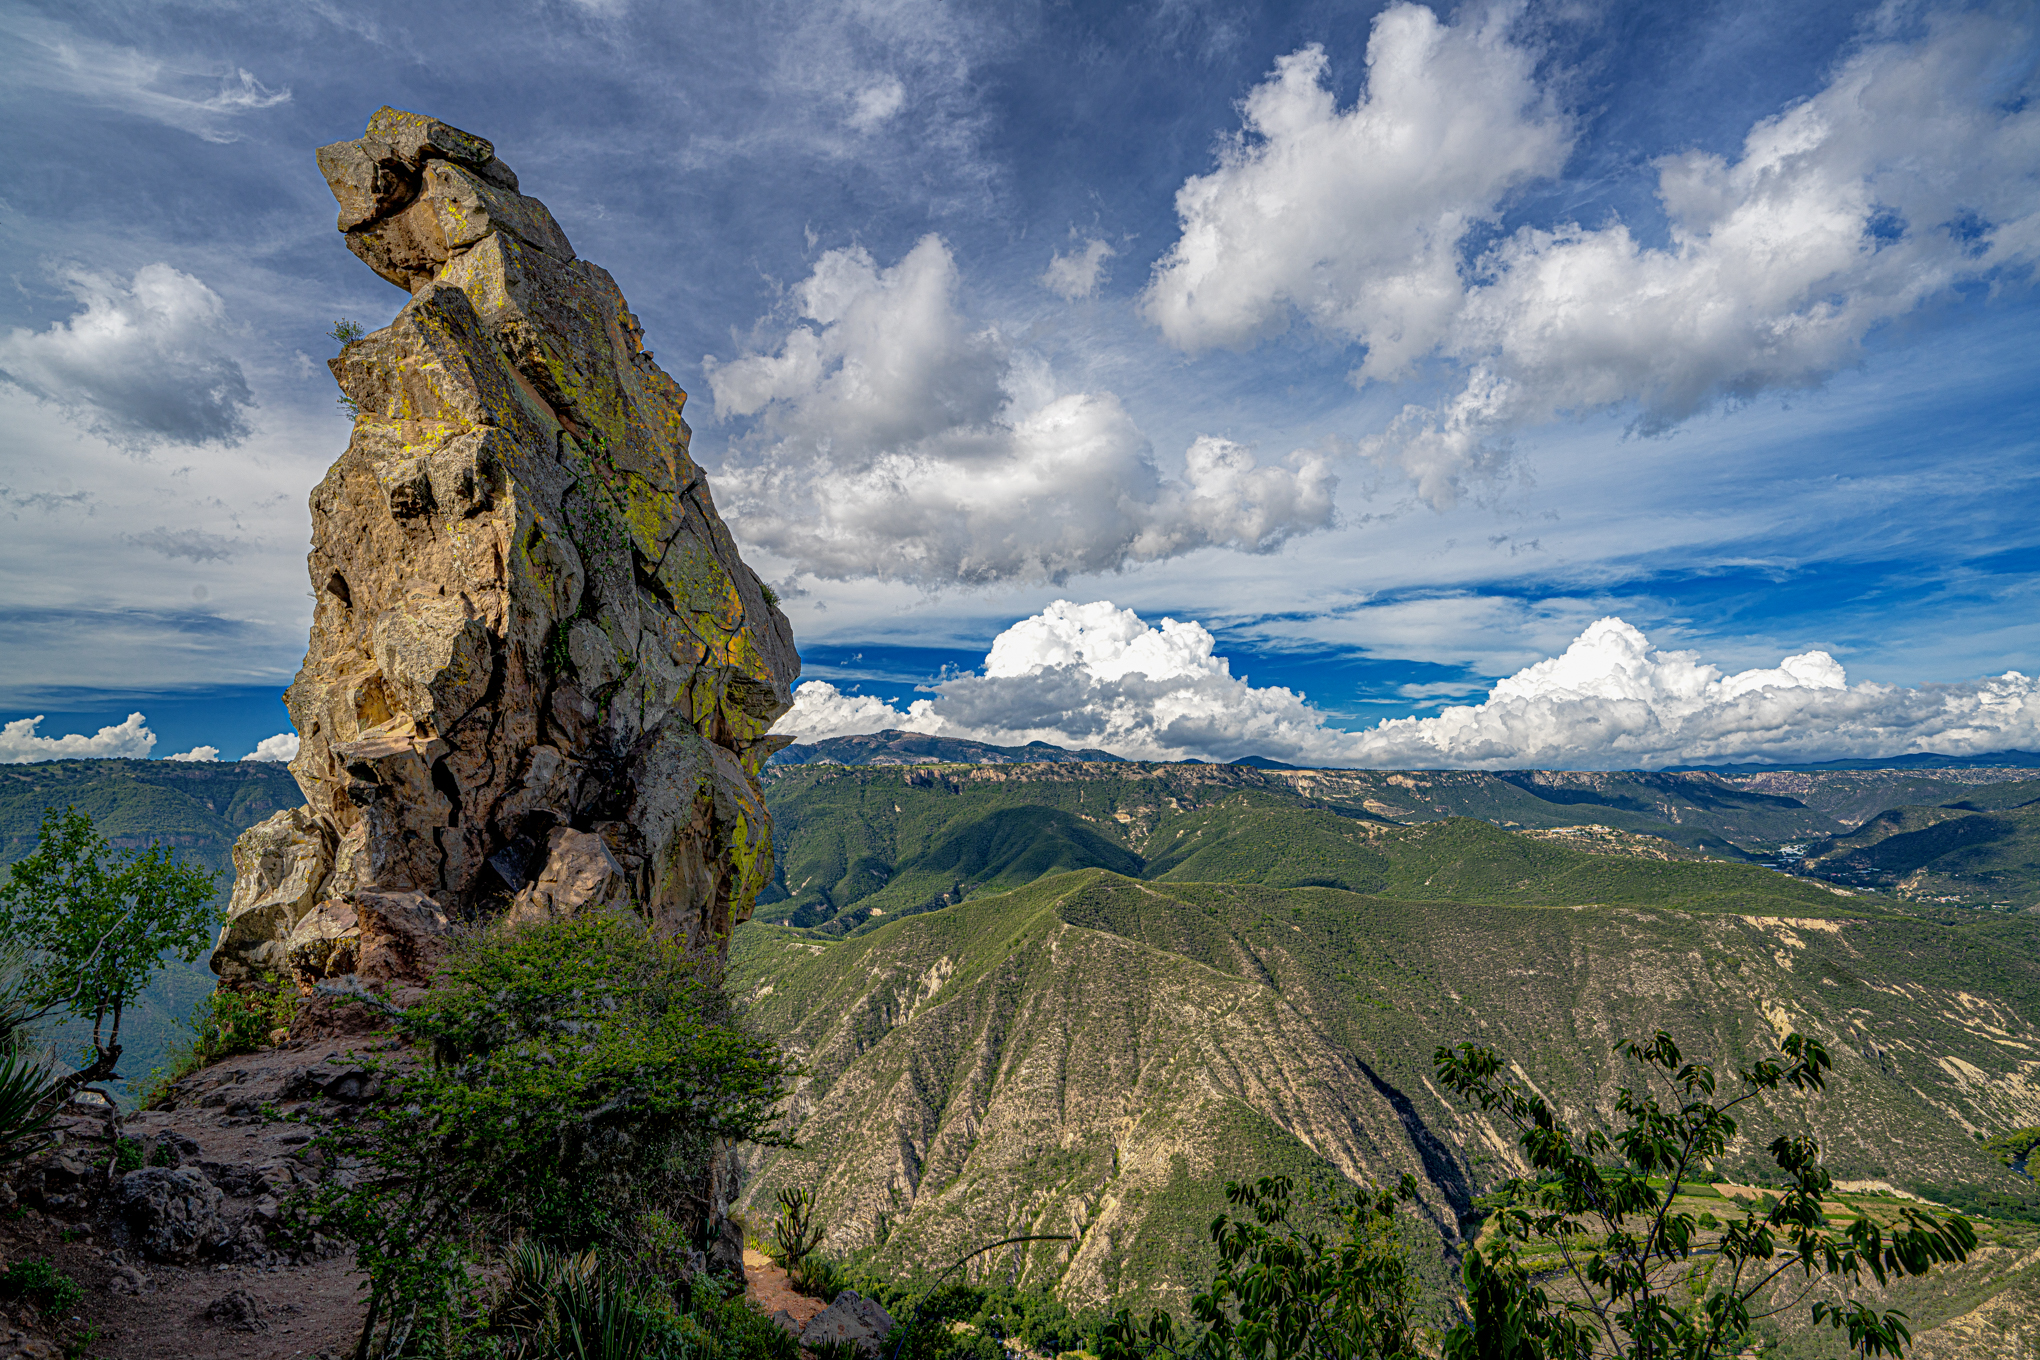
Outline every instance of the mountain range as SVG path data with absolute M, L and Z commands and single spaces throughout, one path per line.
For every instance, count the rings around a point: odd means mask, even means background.
M 1209 1266 L 1207 1225 L 1225 1178 L 1279 1170 L 1382 1182 L 1410 1172 L 1422 1187 L 1419 1270 L 1443 1291 L 1487 1185 L 1516 1165 L 1513 1145 L 1482 1118 L 1443 1099 L 1428 1077 L 1432 1049 L 1463 1038 L 1496 1044 L 1573 1119 L 1606 1118 L 1627 1071 L 1615 1045 L 1663 1026 L 1695 1054 L 1728 1064 L 1756 1057 L 1792 1029 L 1820 1034 L 1837 1057 L 1837 1082 L 1809 1106 L 1767 1103 L 1715 1171 L 1726 1180 L 1758 1180 L 1773 1132 L 1804 1128 L 1819 1135 L 1850 1196 L 1925 1195 L 1981 1212 L 1994 1255 L 1910 1300 L 1925 1323 L 2010 1301 L 2040 1266 L 2040 1200 L 1981 1140 L 2040 1122 L 2040 925 L 2032 835 L 2040 771 L 2017 767 L 1740 772 L 1347 771 L 1124 761 L 1042 746 L 1003 748 L 886 732 L 818 743 L 765 771 L 779 861 L 773 884 L 732 943 L 731 984 L 803 1072 L 785 1116 L 795 1147 L 751 1154 L 750 1213 L 762 1224 L 778 1188 L 816 1190 L 833 1250 L 899 1268 L 944 1264 L 979 1244 L 1028 1231 L 1070 1235 L 981 1260 L 972 1270 L 1053 1290 L 1070 1303 L 1176 1303 Z M 162 839 L 220 868 L 239 829 L 296 800 L 289 772 L 276 765 L 90 761 L 0 770 L 0 856 L 25 854 L 44 805 L 80 805 L 121 845 Z M 211 975 L 168 970 L 150 1002 L 161 1040 Z
M 1387 1183 L 1409 1172 L 1423 1188 L 1422 1272 L 1443 1290 L 1485 1187 L 1519 1166 L 1514 1146 L 1489 1121 L 1444 1099 L 1429 1078 L 1433 1049 L 1463 1039 L 1494 1044 L 1571 1119 L 1606 1120 L 1630 1071 L 1615 1053 L 1619 1041 L 1667 1028 L 1695 1056 L 1729 1065 L 1757 1058 L 1794 1030 L 1819 1035 L 1836 1056 L 1837 1081 L 1810 1105 L 1765 1101 L 1714 1171 L 1724 1182 L 1759 1182 L 1776 1132 L 1814 1132 L 1848 1195 L 1922 1195 L 1982 1211 L 1993 1253 L 1907 1300 L 1924 1328 L 2033 1283 L 2040 1200 L 1981 1140 L 2040 1120 L 2040 912 L 1925 902 L 1782 873 L 1757 861 L 1790 846 L 1789 863 L 1878 823 L 1877 792 L 2016 803 L 2016 782 L 1911 772 L 1791 776 L 1839 784 L 1817 802 L 1721 775 L 1290 771 L 1123 763 L 780 767 L 767 784 L 781 842 L 782 894 L 735 936 L 731 979 L 804 1073 L 786 1118 L 797 1147 L 756 1155 L 747 1203 L 762 1216 L 780 1188 L 817 1193 L 833 1250 L 901 1269 L 945 1263 L 1008 1235 L 1067 1234 L 991 1256 L 983 1275 L 1053 1290 L 1072 1305 L 1134 1300 L 1180 1306 L 1211 1264 L 1206 1229 L 1226 1178 L 1281 1172 Z

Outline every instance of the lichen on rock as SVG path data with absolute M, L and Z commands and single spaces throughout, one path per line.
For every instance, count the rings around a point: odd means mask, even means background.
M 771 875 L 771 827 L 757 779 L 800 667 L 788 625 L 736 550 L 690 452 L 684 393 L 643 348 L 641 327 L 608 273 L 578 257 L 545 205 L 526 195 L 488 142 L 432 119 L 384 107 L 360 138 L 319 149 L 349 250 L 412 297 L 387 326 L 347 344 L 330 367 L 358 412 L 349 446 L 313 493 L 310 570 L 316 605 L 305 662 L 285 697 L 302 742 L 291 767 L 308 805 L 253 827 L 237 844 L 235 897 L 212 966 L 230 984 L 286 969 L 304 986 L 349 975 L 365 985 L 423 981 L 441 937 L 462 920 L 538 920 L 627 899 L 693 948 L 717 949 Z

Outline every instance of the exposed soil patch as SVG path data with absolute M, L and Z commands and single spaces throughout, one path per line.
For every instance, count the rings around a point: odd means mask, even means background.
M 746 1280 L 745 1298 L 767 1316 L 776 1316 L 782 1312 L 789 1316 L 793 1324 L 789 1329 L 797 1335 L 811 1319 L 828 1307 L 825 1301 L 800 1293 L 794 1289 L 787 1274 L 767 1256 L 747 1247 L 743 1257 Z

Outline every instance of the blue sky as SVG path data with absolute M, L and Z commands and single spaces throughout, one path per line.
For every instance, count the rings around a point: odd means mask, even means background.
M 693 395 L 694 447 L 748 556 L 784 595 L 809 667 L 808 735 L 909 713 L 958 733 L 1118 741 L 1128 753 L 1611 763 L 2029 745 L 2040 699 L 1919 718 L 1921 688 L 2040 668 L 2035 255 L 2040 249 L 2035 25 L 2029 5 L 1498 4 L 690 5 L 559 2 L 512 5 L 0 4 L 11 155 L 0 169 L 0 577 L 0 723 L 45 716 L 18 744 L 147 716 L 157 756 L 209 745 L 231 759 L 285 725 L 276 698 L 304 650 L 306 495 L 348 435 L 325 364 L 335 317 L 381 326 L 404 301 L 344 250 L 310 153 L 390 102 L 483 134 L 631 300 L 661 361 Z M 1610 617 L 1729 676 L 1821 651 L 1847 670 L 1769 715 L 1761 740 L 1724 737 L 1755 681 L 1674 713 L 1679 670 L 1627 668 L 1615 633 L 1578 653 L 1563 694 L 1648 706 L 1659 734 L 1632 747 L 1585 735 L 1537 680 L 1538 733 L 1508 750 L 1431 727 L 1363 751 L 1338 733 L 1473 703 Z M 1108 616 L 1043 613 L 1058 600 L 1199 624 L 1136 695 L 1108 648 L 1055 649 Z M 1084 682 L 1060 717 L 1003 668 Z M 1839 736 L 1832 704 L 1884 706 Z

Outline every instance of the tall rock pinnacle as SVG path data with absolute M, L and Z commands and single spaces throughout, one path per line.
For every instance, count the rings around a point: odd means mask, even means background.
M 302 741 L 291 767 L 309 805 L 254 827 L 237 844 L 234 901 L 212 966 L 230 983 L 286 969 L 305 987 L 322 978 L 422 981 L 437 936 L 463 918 L 538 919 L 629 898 L 664 932 L 716 949 L 772 873 L 770 825 L 756 778 L 800 667 L 788 625 L 733 545 L 690 453 L 683 392 L 642 347 L 642 331 L 609 273 L 575 256 L 560 226 L 483 140 L 426 117 L 382 108 L 360 138 L 318 150 L 349 249 L 413 297 L 386 327 L 348 344 L 330 366 L 358 412 L 350 444 L 312 495 L 311 583 L 317 600 L 306 660 L 285 698 Z

